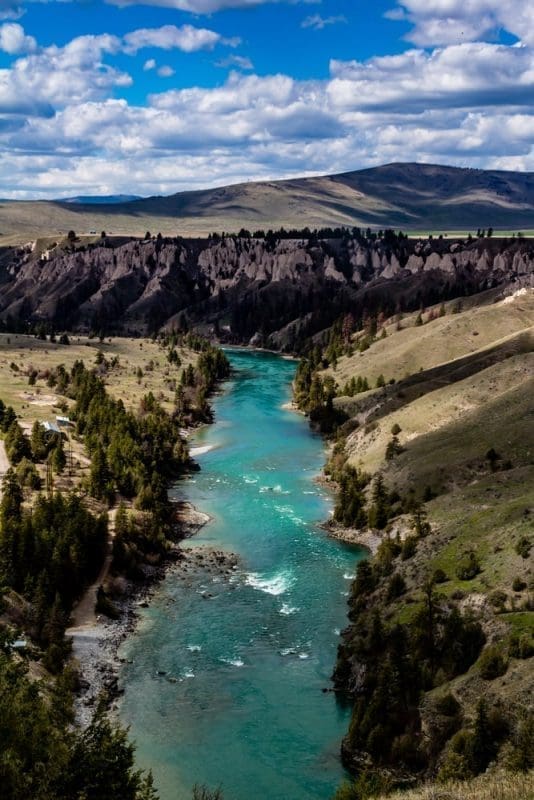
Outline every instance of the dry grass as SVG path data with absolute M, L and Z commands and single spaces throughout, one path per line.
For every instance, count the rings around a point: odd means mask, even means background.
M 53 387 L 47 385 L 47 374 L 61 363 L 68 371 L 78 359 L 88 366 L 94 365 L 98 351 L 102 352 L 109 366 L 117 358 L 116 367 L 108 366 L 102 373 L 109 395 L 122 400 L 127 408 L 134 411 L 138 409 L 142 397 L 151 391 L 168 411 L 173 409 L 174 382 L 178 382 L 183 368 L 196 361 L 197 355 L 184 349 L 177 349 L 183 364 L 179 367 L 169 365 L 164 347 L 150 339 L 114 338 L 101 341 L 72 335 L 68 346 L 37 339 L 32 336 L 18 334 L 0 334 L 0 398 L 15 409 L 22 427 L 29 434 L 35 420 L 55 422 L 56 415 L 65 413 L 59 405 L 66 400 L 56 394 Z M 62 474 L 54 476 L 54 485 L 57 490 L 67 491 L 77 486 L 89 470 L 90 464 L 81 441 L 70 431 L 65 448 L 69 464 Z M 29 385 L 28 378 L 31 370 L 36 370 L 39 376 L 34 385 Z M 45 465 L 38 465 L 39 474 L 44 478 Z M 138 368 L 143 372 L 142 378 L 137 376 Z
M 404 330 L 389 326 L 387 338 L 376 342 L 361 355 L 340 359 L 335 376 L 340 384 L 358 374 L 374 380 L 380 374 L 398 379 L 394 386 L 335 401 L 361 423 L 347 439 L 346 450 L 350 462 L 371 474 L 381 470 L 388 488 L 404 496 L 412 489 L 420 499 L 427 486 L 438 496 L 425 504 L 433 533 L 418 543 L 416 554 L 400 565 L 408 590 L 391 611 L 392 617 L 404 621 L 412 617 L 421 598 L 420 586 L 438 569 L 444 572 L 447 580 L 439 585 L 439 592 L 479 610 L 488 640 L 500 642 L 506 653 L 511 632 L 534 637 L 534 612 L 528 610 L 532 601 L 532 558 L 523 558 L 515 549 L 522 536 L 532 540 L 534 501 L 534 290 L 504 302 L 487 305 L 487 296 L 482 298 L 484 305 L 436 319 L 422 326 L 415 326 L 415 316 L 403 321 Z M 532 703 L 532 659 L 519 660 L 512 657 L 506 674 L 490 682 L 482 680 L 477 664 L 450 685 L 467 710 L 473 711 L 482 692 L 501 699 L 511 707 L 523 707 Z M 447 789 L 440 787 L 402 795 L 403 800 L 483 798 L 515 798 L 525 800 L 533 795 L 509 789 L 504 778 L 502 787 L 482 793 L 475 781 L 472 794 L 467 784 Z M 474 550 L 481 566 L 479 574 L 467 581 L 457 578 L 458 561 Z M 394 424 L 400 425 L 399 442 L 405 450 L 388 462 L 384 457 Z M 485 455 L 492 447 L 500 455 L 494 470 Z M 525 586 L 513 589 L 516 577 Z
M 102 351 L 107 361 L 118 359 L 118 365 L 106 371 L 102 376 L 111 395 L 122 400 L 129 409 L 136 410 L 142 397 L 150 391 L 159 399 L 167 410 L 171 410 L 174 391 L 171 387 L 172 381 L 179 379 L 182 368 L 195 361 L 196 355 L 183 349 L 177 351 L 183 364 L 178 368 L 168 364 L 165 350 L 157 343 L 147 339 L 117 338 L 100 340 L 74 335 L 70 337 L 71 344 L 66 346 L 43 341 L 31 336 L 12 334 L 0 334 L 0 396 L 6 404 L 12 405 L 23 421 L 46 420 L 55 414 L 55 408 L 59 399 L 47 385 L 45 377 L 39 377 L 33 387 L 28 384 L 28 374 L 33 368 L 42 376 L 62 363 L 69 370 L 76 360 L 83 360 L 87 367 L 94 364 L 98 351 Z M 137 377 L 137 369 L 143 370 L 142 378 Z M 13 370 L 10 364 L 15 364 L 19 370 Z
M 534 771 L 524 774 L 501 772 L 480 776 L 470 781 L 455 783 L 437 784 L 388 795 L 388 800 L 534 800 Z
M 331 373 L 341 387 L 353 376 L 367 377 L 371 386 L 375 386 L 378 376 L 382 374 L 387 381 L 393 378 L 397 381 L 405 377 L 483 350 L 532 327 L 534 318 L 534 289 L 525 294 L 517 297 L 510 302 L 504 301 L 467 310 L 457 314 L 449 313 L 453 303 L 448 304 L 448 313 L 421 326 L 415 326 L 416 314 L 408 315 L 401 321 L 402 329 L 396 331 L 396 323 L 390 323 L 387 327 L 387 338 L 376 342 L 367 350 L 339 360 L 337 370 Z
M 526 353 L 507 359 L 463 380 L 445 386 L 422 396 L 377 420 L 374 430 L 367 435 L 362 428 L 349 439 L 348 446 L 352 462 L 369 472 L 374 472 L 382 465 L 387 444 L 391 437 L 391 429 L 395 424 L 400 426 L 399 441 L 405 447 L 415 446 L 419 437 L 434 434 L 428 457 L 433 457 L 445 447 L 457 447 L 456 459 L 462 462 L 471 458 L 482 458 L 490 447 L 502 447 L 510 459 L 526 444 L 522 424 L 514 439 L 498 425 L 493 426 L 489 414 L 497 421 L 503 414 L 528 413 L 528 397 L 534 390 L 534 353 Z M 488 413 L 481 418 L 479 412 L 480 407 L 487 407 Z M 435 471 L 440 467 L 435 463 Z M 414 469 L 410 462 L 410 471 Z

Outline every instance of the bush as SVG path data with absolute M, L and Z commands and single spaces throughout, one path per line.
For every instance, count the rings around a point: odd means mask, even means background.
M 410 559 L 415 554 L 417 547 L 417 536 L 408 536 L 404 541 L 402 545 L 401 555 L 401 559 L 404 561 Z
M 514 592 L 521 592 L 527 588 L 527 586 L 526 582 L 522 580 L 519 576 L 516 576 L 512 584 L 512 588 Z
M 493 645 L 486 648 L 483 652 L 478 662 L 480 675 L 486 680 L 493 680 L 505 674 L 508 667 L 508 661 L 503 655 L 500 648 L 495 645 Z
M 391 431 L 392 436 L 398 436 L 398 435 L 402 430 L 399 424 L 397 423 L 396 423 L 392 426 Z
M 439 568 L 434 571 L 432 578 L 433 583 L 438 584 L 446 583 L 449 579 L 445 572 L 440 568 Z
M 17 477 L 21 485 L 29 488 L 33 490 L 39 490 L 41 487 L 41 479 L 34 464 L 26 458 L 23 458 L 18 465 L 16 471 Z
M 506 603 L 508 597 L 505 591 L 499 590 L 495 590 L 490 594 L 489 598 L 490 602 L 495 609 L 501 612 L 504 611 Z
M 405 449 L 401 446 L 397 436 L 395 434 L 387 444 L 385 453 L 385 457 L 387 461 L 391 461 L 395 456 L 401 454 Z
M 436 712 L 444 716 L 453 717 L 459 714 L 461 710 L 461 706 L 452 693 L 449 692 L 436 699 L 435 704 L 435 708 Z
M 406 592 L 406 583 L 402 575 L 398 572 L 394 573 L 389 582 L 387 593 L 387 600 L 390 601 L 395 599 L 399 597 Z
M 508 653 L 510 657 L 521 659 L 527 659 L 534 656 L 534 641 L 528 633 L 521 634 L 514 633 L 510 638 Z
M 519 539 L 515 549 L 518 555 L 525 559 L 529 557 L 531 546 L 531 542 L 529 538 L 524 536 Z
M 510 748 L 506 759 L 508 768 L 517 771 L 525 772 L 534 768 L 534 713 L 528 710 L 518 722 L 512 736 Z
M 478 575 L 481 571 L 480 563 L 475 553 L 472 550 L 467 557 L 461 560 L 456 571 L 457 578 L 463 581 L 471 580 Z
M 366 800 L 369 798 L 388 793 L 392 787 L 391 780 L 385 775 L 365 770 L 351 783 L 347 782 L 341 785 L 334 796 L 333 800 Z

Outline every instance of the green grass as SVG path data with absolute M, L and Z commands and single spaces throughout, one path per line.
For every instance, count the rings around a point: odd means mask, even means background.
M 512 612 L 501 615 L 500 619 L 510 627 L 512 633 L 519 635 L 526 634 L 534 635 L 534 613 L 525 611 L 523 612 Z

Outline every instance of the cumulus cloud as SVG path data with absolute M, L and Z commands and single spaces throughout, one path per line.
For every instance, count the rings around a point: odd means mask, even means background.
M 27 36 L 22 26 L 17 23 L 6 23 L 0 26 L 0 50 L 1 50 L 11 55 L 34 52 L 37 48 L 37 43 L 33 36 Z
M 126 53 L 135 54 L 142 48 L 153 47 L 166 50 L 177 49 L 187 52 L 193 52 L 201 50 L 211 50 L 219 43 L 235 46 L 239 43 L 240 39 L 226 39 L 214 31 L 203 28 L 197 28 L 187 24 L 180 27 L 173 25 L 167 25 L 157 28 L 145 28 L 136 30 L 124 36 L 124 48 Z
M 0 70 L 0 113 L 27 113 L 13 110 L 12 98 L 16 98 L 18 107 L 31 109 L 31 115 L 40 114 L 44 108 L 48 115 L 49 109 L 106 97 L 114 87 L 125 87 L 132 83 L 131 77 L 103 62 L 104 55 L 119 52 L 122 42 L 116 37 L 104 34 L 99 36 L 83 36 L 75 38 L 64 47 L 50 46 L 16 60 L 10 69 Z
M 534 91 L 532 76 L 534 72 L 534 52 L 528 47 L 514 47 L 484 43 L 467 43 L 435 50 L 430 53 L 423 50 L 411 50 L 399 55 L 373 58 L 366 62 L 331 62 L 332 79 L 327 90 L 332 103 L 337 107 L 348 109 L 372 109 L 400 113 L 418 113 L 429 108 L 470 108 L 509 105 L 532 106 Z
M 113 57 L 128 48 L 156 47 L 168 51 L 177 45 L 173 26 L 171 35 L 149 28 L 126 40 L 111 36 L 78 37 L 64 47 L 47 47 L 16 57 L 11 67 L 0 72 L 0 196 L 56 195 L 89 192 L 163 193 L 253 178 L 261 179 L 339 171 L 401 159 L 504 168 L 534 169 L 534 51 L 526 44 L 511 46 L 481 42 L 468 42 L 428 50 L 413 48 L 402 54 L 359 61 L 332 61 L 327 80 L 296 80 L 284 74 L 265 76 L 232 71 L 221 86 L 174 88 L 151 95 L 143 107 L 113 96 L 132 79 L 113 66 Z M 225 66 L 243 69 L 253 66 L 231 53 Z M 154 57 L 143 63 L 146 70 L 159 69 Z
M 307 17 L 302 21 L 301 26 L 303 28 L 311 28 L 315 30 L 321 30 L 328 26 L 348 22 L 347 18 L 343 15 L 338 15 L 326 17 L 323 17 L 319 14 L 315 14 Z
M 505 29 L 523 42 L 534 44 L 534 3 L 530 0 L 454 0 L 399 0 L 399 6 L 404 15 L 414 26 L 408 37 L 414 43 L 421 46 L 441 45 L 479 39 L 493 35 L 501 29 Z
M 174 69 L 168 65 L 163 65 L 157 69 L 157 73 L 159 77 L 163 77 L 165 78 L 172 77 L 175 73 Z

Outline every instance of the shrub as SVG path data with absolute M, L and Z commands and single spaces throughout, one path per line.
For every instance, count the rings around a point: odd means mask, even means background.
M 404 541 L 402 545 L 401 555 L 401 559 L 404 561 L 410 559 L 415 554 L 417 547 L 417 536 L 408 536 Z
M 432 579 L 433 583 L 438 584 L 446 583 L 449 579 L 445 572 L 440 568 L 439 568 L 434 571 Z
M 512 586 L 513 591 L 516 592 L 520 592 L 526 589 L 527 585 L 525 581 L 518 576 L 516 576 L 513 581 Z
M 404 449 L 400 444 L 398 438 L 395 434 L 386 446 L 385 457 L 388 462 L 393 459 L 397 455 L 401 454 Z
M 399 424 L 395 423 L 391 428 L 391 432 L 392 436 L 398 436 L 398 434 L 400 434 L 402 430 Z
M 517 543 L 515 548 L 518 555 L 525 559 L 529 557 L 531 546 L 531 542 L 529 538 L 525 536 L 522 536 Z
M 461 710 L 461 706 L 452 693 L 449 692 L 436 699 L 435 704 L 435 708 L 436 712 L 444 716 L 453 717 L 457 715 Z
M 508 653 L 510 657 L 521 659 L 527 659 L 534 656 L 534 641 L 531 636 L 527 633 L 520 634 L 514 633 L 510 638 Z
M 41 487 L 41 480 L 34 464 L 26 458 L 23 458 L 18 465 L 16 471 L 17 477 L 21 485 L 29 488 L 33 490 L 39 490 Z
M 387 593 L 387 600 L 389 601 L 393 600 L 397 598 L 406 592 L 406 583 L 403 577 L 399 572 L 394 573 L 389 582 Z
M 509 768 L 515 771 L 525 772 L 534 768 L 534 713 L 528 710 L 518 722 L 512 736 L 512 740 L 506 761 Z
M 347 782 L 341 785 L 334 796 L 334 800 L 366 800 L 369 798 L 388 793 L 392 789 L 391 779 L 387 776 L 376 772 L 372 772 L 365 770 L 351 783 Z
M 463 781 L 473 776 L 469 767 L 467 759 L 464 755 L 451 750 L 449 751 L 440 768 L 437 777 L 438 783 L 446 783 L 452 780 L 455 784 L 459 781 Z
M 493 607 L 499 611 L 504 611 L 505 606 L 507 599 L 507 595 L 505 591 L 499 590 L 495 590 L 490 594 L 489 599 Z
M 481 571 L 480 563 L 475 553 L 471 551 L 468 556 L 461 560 L 457 568 L 456 573 L 458 579 L 464 581 L 471 580 L 478 575 Z
M 483 652 L 479 660 L 479 670 L 481 677 L 487 680 L 493 680 L 505 674 L 508 667 L 507 659 L 503 655 L 500 648 L 495 645 L 493 645 L 486 648 Z

